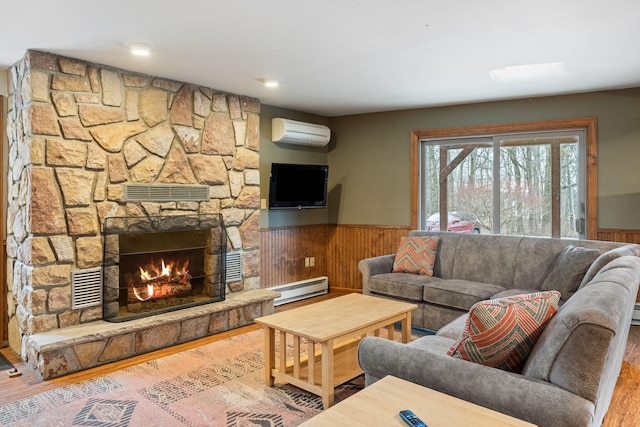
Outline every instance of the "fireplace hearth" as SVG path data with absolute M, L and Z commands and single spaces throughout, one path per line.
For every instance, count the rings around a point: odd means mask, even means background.
M 180 215 L 163 217 L 110 217 L 106 219 L 104 228 L 103 303 L 104 320 L 111 322 L 121 322 L 190 307 L 223 301 L 225 297 L 225 262 L 227 239 L 221 215 Z

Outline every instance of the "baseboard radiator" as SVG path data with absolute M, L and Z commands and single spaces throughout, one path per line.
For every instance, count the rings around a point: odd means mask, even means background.
M 274 306 L 300 300 L 311 297 L 328 293 L 328 277 L 324 276 L 315 278 L 294 282 L 269 288 L 270 289 L 281 293 L 281 296 L 274 300 Z
M 640 325 L 640 302 L 636 302 L 635 305 L 631 323 L 633 325 Z

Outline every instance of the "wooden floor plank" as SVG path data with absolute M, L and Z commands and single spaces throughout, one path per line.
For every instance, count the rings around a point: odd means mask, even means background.
M 617 381 L 610 406 L 603 423 L 601 427 L 609 427 L 632 426 L 640 425 L 640 326 L 634 324 L 630 330 L 621 371 Z

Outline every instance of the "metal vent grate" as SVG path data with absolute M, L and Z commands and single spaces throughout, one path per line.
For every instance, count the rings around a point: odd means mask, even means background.
M 124 186 L 124 193 L 125 201 L 158 201 L 162 202 L 167 201 L 209 201 L 209 187 L 198 185 L 154 185 L 128 184 Z
M 235 252 L 231 253 L 226 253 L 226 283 L 234 282 L 242 280 L 242 252 Z
M 92 269 L 80 270 L 72 272 L 72 309 L 76 309 L 95 306 L 102 304 L 102 269 L 100 267 Z

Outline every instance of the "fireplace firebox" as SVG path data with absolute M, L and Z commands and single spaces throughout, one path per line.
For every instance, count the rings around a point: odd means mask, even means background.
M 112 322 L 120 322 L 189 307 L 225 300 L 225 263 L 227 238 L 220 215 L 182 215 L 161 217 L 107 217 L 104 226 L 103 305 L 103 319 Z

